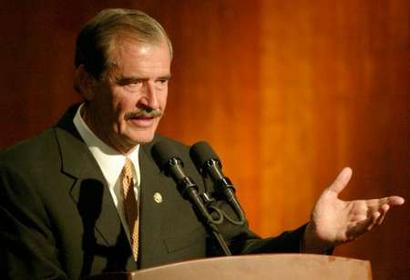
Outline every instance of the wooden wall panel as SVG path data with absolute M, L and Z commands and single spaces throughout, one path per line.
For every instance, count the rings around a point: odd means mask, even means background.
M 73 68 L 72 61 L 75 37 L 82 24 L 102 8 L 118 6 L 143 9 L 163 23 L 174 43 L 175 55 L 167 112 L 160 127 L 162 133 L 190 144 L 202 139 L 208 140 L 224 160 L 224 169 L 238 187 L 238 193 L 254 230 L 264 236 L 276 234 L 285 229 L 296 227 L 307 220 L 315 199 L 345 164 L 353 167 L 355 176 L 342 198 L 374 197 L 394 193 L 410 198 L 408 183 L 410 178 L 409 126 L 408 37 L 408 2 L 403 0 L 379 1 L 328 1 L 238 0 L 176 1 L 145 0 L 77 1 L 35 1 L 21 0 L 4 4 L 0 12 L 0 56 L 3 65 L 0 78 L 3 91 L 0 95 L 0 147 L 4 147 L 37 133 L 54 123 L 68 105 L 79 100 L 72 87 Z M 406 279 L 410 272 L 410 236 L 409 209 L 407 205 L 391 213 L 384 227 L 352 244 L 341 246 L 335 252 L 340 255 L 372 260 L 375 279 Z
M 344 165 L 352 166 L 355 174 L 351 183 L 341 196 L 346 199 L 378 197 L 394 193 L 409 197 L 409 103 L 407 59 L 408 55 L 408 5 L 403 1 L 345 1 L 341 2 L 317 1 L 266 1 L 262 4 L 261 64 L 261 102 L 271 110 L 264 110 L 260 137 L 262 153 L 261 166 L 263 202 L 261 206 L 260 229 L 265 234 L 277 232 L 281 229 L 296 226 L 304 220 L 321 189 L 326 186 Z M 409 210 L 406 206 L 392 213 L 383 227 L 355 242 L 338 248 L 335 253 L 347 256 L 372 260 L 375 279 L 404 279 L 409 273 L 410 234 Z
M 255 3 L 232 1 L 209 1 L 195 2 L 181 5 L 184 12 L 183 20 L 178 21 L 169 27 L 175 43 L 175 58 L 173 74 L 170 91 L 170 95 L 166 118 L 162 122 L 160 131 L 191 144 L 202 139 L 209 141 L 222 158 L 226 174 L 234 174 L 234 179 L 242 185 L 250 187 L 241 189 L 240 196 L 247 209 L 250 216 L 257 217 L 258 206 L 254 199 L 260 196 L 258 187 L 259 183 L 256 175 L 259 153 L 259 107 L 258 80 L 259 75 L 258 38 L 255 34 L 259 29 L 258 22 L 258 10 Z M 257 218 L 250 221 L 254 225 L 258 224 Z

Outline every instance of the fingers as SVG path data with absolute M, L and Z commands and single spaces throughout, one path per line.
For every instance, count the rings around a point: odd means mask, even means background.
M 346 233 L 347 241 L 351 241 L 372 230 L 377 226 L 381 225 L 383 222 L 389 209 L 390 208 L 388 204 L 384 204 L 379 210 L 380 211 L 369 212 L 367 216 L 357 220 L 351 224 L 348 228 Z
M 371 216 L 372 222 L 368 229 L 369 230 L 370 230 L 375 226 L 377 225 L 378 226 L 382 224 L 390 208 L 391 208 L 389 204 L 386 201 L 386 203 L 382 205 L 368 214 Z
M 397 196 L 391 196 L 387 198 L 388 202 L 387 203 L 391 206 L 398 206 L 404 204 L 405 200 L 403 197 Z
M 329 186 L 328 190 L 336 193 L 337 194 L 338 194 L 346 187 L 352 176 L 352 169 L 348 167 L 345 167 L 339 174 L 333 183 Z
M 367 215 L 367 219 L 370 221 L 367 225 L 367 230 L 369 231 L 375 227 L 381 225 L 385 219 L 386 216 L 391 207 L 401 205 L 404 203 L 404 198 L 397 196 L 389 196 L 391 197 L 386 197 L 379 199 L 375 199 L 367 200 L 366 203 L 368 208 Z
M 372 213 L 371 214 L 371 219 L 372 221 L 367 230 L 369 231 L 373 229 L 376 226 L 378 226 L 382 224 L 385 218 L 388 211 L 389 211 L 390 207 L 388 204 L 384 204 L 376 211 Z
M 390 208 L 388 204 L 385 204 L 381 207 L 380 207 L 378 211 L 369 211 L 366 217 L 361 218 L 363 219 L 359 219 L 351 225 L 347 233 L 347 237 L 350 241 L 355 239 L 367 232 L 371 231 L 373 229 L 377 226 L 381 225 L 383 222 L 389 209 Z
M 375 212 L 379 214 L 379 217 L 376 219 L 375 224 L 377 225 L 381 225 L 383 222 L 389 209 L 390 209 L 390 206 L 388 204 L 384 204 L 380 209 L 380 210 L 381 211 Z
M 347 235 L 348 239 L 352 240 L 382 224 L 385 218 L 387 213 L 391 207 L 388 203 L 390 201 L 388 197 L 384 198 L 365 201 L 355 201 L 353 209 L 351 212 L 352 218 Z
M 373 209 L 376 210 L 377 210 L 384 205 L 393 206 L 399 206 L 405 203 L 405 199 L 399 196 L 388 196 L 390 197 L 385 197 L 378 199 L 372 199 L 366 200 L 366 203 L 368 207 Z

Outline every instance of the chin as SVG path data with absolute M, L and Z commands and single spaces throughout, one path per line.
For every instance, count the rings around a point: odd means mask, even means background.
M 140 135 L 131 138 L 131 141 L 136 144 L 143 144 L 148 143 L 152 141 L 154 137 L 154 133 L 146 133 L 148 134 Z

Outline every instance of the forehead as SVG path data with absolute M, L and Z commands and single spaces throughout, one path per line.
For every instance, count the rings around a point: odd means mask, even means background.
M 115 42 L 110 53 L 110 60 L 114 71 L 119 72 L 123 75 L 170 75 L 171 55 L 168 45 L 165 41 L 151 43 L 141 42 L 134 39 L 122 39 Z

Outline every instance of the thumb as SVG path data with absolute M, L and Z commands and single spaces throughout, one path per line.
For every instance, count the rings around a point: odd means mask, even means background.
M 352 169 L 349 167 L 345 167 L 339 174 L 332 184 L 328 187 L 328 190 L 333 192 L 337 194 L 337 195 L 346 187 L 352 176 Z

